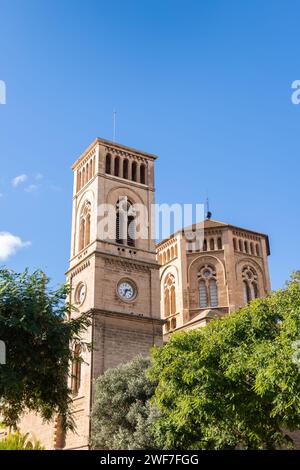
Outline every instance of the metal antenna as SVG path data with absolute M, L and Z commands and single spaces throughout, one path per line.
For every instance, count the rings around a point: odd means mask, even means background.
M 212 215 L 212 214 L 209 209 L 209 199 L 207 196 L 206 201 L 206 210 L 207 210 L 206 214 L 206 218 L 207 220 L 211 219 Z
M 113 142 L 115 142 L 116 138 L 116 111 L 114 108 L 113 113 Z

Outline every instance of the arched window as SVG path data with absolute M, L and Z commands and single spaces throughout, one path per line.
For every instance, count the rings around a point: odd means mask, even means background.
M 209 265 L 204 265 L 200 270 L 198 274 L 199 284 L 199 302 L 200 308 L 214 307 L 218 307 L 218 296 L 216 276 L 216 272 L 214 268 Z
M 245 266 L 242 271 L 243 288 L 243 292 L 244 302 L 246 305 L 248 303 L 259 296 L 258 287 L 258 277 L 256 272 L 255 269 L 250 266 Z
M 166 252 L 164 252 L 163 255 L 163 264 L 166 264 Z
M 124 159 L 123 164 L 123 178 L 129 179 L 128 178 L 128 160 L 126 159 Z
M 239 251 L 243 251 L 243 244 L 241 239 L 239 239 Z
M 92 177 L 92 160 L 90 160 L 89 167 L 89 177 L 88 175 L 89 181 Z
M 176 318 L 175 317 L 171 319 L 171 329 L 173 329 L 173 331 L 176 327 Z
M 82 171 L 82 175 L 81 184 L 82 188 L 85 184 L 85 166 Z
M 142 163 L 140 167 L 140 183 L 142 184 L 146 184 L 146 177 L 145 164 Z
M 164 283 L 164 313 L 165 317 L 172 315 L 176 313 L 176 298 L 175 281 L 175 276 L 169 273 L 165 278 Z
M 260 256 L 260 249 L 258 244 L 256 244 L 256 255 L 259 256 Z
M 174 257 L 174 248 L 172 245 L 171 250 L 171 259 L 175 258 Z
M 79 251 L 80 251 L 87 246 L 90 242 L 90 233 L 91 211 L 91 205 L 89 201 L 86 201 L 83 206 L 80 214 L 79 231 Z
M 167 249 L 167 254 L 166 259 L 168 263 L 170 260 L 170 249 Z
M 222 245 L 222 239 L 223 238 L 219 237 L 218 236 L 217 243 L 218 250 L 221 250 L 223 248 Z
M 137 164 L 134 160 L 132 163 L 132 181 L 136 181 L 137 179 Z
M 136 230 L 135 223 L 135 214 L 133 205 L 126 196 L 119 199 L 116 209 L 116 242 L 120 244 L 124 243 L 130 246 L 135 246 L 135 234 Z
M 106 159 L 105 172 L 108 174 L 112 173 L 111 172 L 111 155 L 109 154 L 106 155 Z
M 77 395 L 79 391 L 80 387 L 81 379 L 81 358 L 80 356 L 81 352 L 81 348 L 79 344 L 76 344 L 73 353 L 72 367 L 71 374 L 71 390 L 73 395 Z
M 253 254 L 254 254 L 254 249 L 253 242 L 250 242 L 250 253 Z
M 215 248 L 215 243 L 213 238 L 211 238 L 210 241 L 210 249 L 212 252 Z
M 246 241 L 244 241 L 244 249 L 247 254 L 249 250 L 248 249 L 248 242 Z
M 95 175 L 95 158 L 93 158 L 92 161 L 92 174 Z
M 205 238 L 203 241 L 203 251 L 207 251 L 207 241 Z
M 237 248 L 237 242 L 236 238 L 233 238 L 233 243 L 234 249 L 236 252 Z
M 163 258 L 161 253 L 159 256 L 159 264 L 162 265 L 163 263 Z

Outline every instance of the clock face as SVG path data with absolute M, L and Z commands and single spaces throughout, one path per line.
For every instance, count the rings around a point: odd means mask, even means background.
M 85 299 L 86 293 L 86 288 L 84 284 L 83 284 L 79 287 L 78 294 L 78 301 L 81 305 Z
M 124 300 L 132 300 L 136 295 L 136 289 L 132 282 L 126 281 L 122 281 L 124 282 L 119 283 L 117 290 L 119 296 Z

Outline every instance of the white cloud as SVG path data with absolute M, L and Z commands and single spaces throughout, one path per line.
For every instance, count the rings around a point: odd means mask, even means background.
M 34 184 L 31 184 L 25 188 L 25 191 L 31 193 L 29 192 L 33 192 L 37 190 L 38 189 L 38 185 Z
M 31 245 L 31 242 L 27 241 L 28 242 L 23 242 L 20 237 L 14 235 L 8 232 L 0 232 L 0 261 L 4 261 L 16 253 L 16 251 L 24 247 Z
M 28 178 L 26 174 L 21 174 L 23 175 L 16 176 L 12 181 L 13 188 L 14 187 L 16 187 L 21 184 L 25 182 Z

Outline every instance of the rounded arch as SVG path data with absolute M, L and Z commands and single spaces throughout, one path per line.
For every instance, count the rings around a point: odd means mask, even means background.
M 216 269 L 218 265 L 222 273 L 224 282 L 226 281 L 226 274 L 225 267 L 223 263 L 220 259 L 215 256 L 207 254 L 203 255 L 204 254 L 201 254 L 193 260 L 190 264 L 188 268 L 188 282 L 190 282 L 192 268 L 194 268 L 194 264 L 195 265 L 199 264 L 198 268 L 199 268 L 204 264 L 212 264 L 216 266 Z
M 237 262 L 235 266 L 235 273 L 237 281 L 242 279 L 242 272 L 244 267 L 247 266 L 253 267 L 254 270 L 256 270 L 259 276 L 259 280 L 260 278 L 262 283 L 258 282 L 258 286 L 259 290 L 263 290 L 265 294 L 267 292 L 266 285 L 266 281 L 264 272 L 261 266 L 254 260 L 250 257 L 244 257 L 238 261 Z
M 146 204 L 146 200 L 145 202 L 140 195 L 134 190 L 125 186 L 119 186 L 115 188 L 113 188 L 107 193 L 106 202 L 108 204 L 116 205 L 120 197 L 122 197 L 127 196 L 129 200 L 130 200 L 132 204 Z

